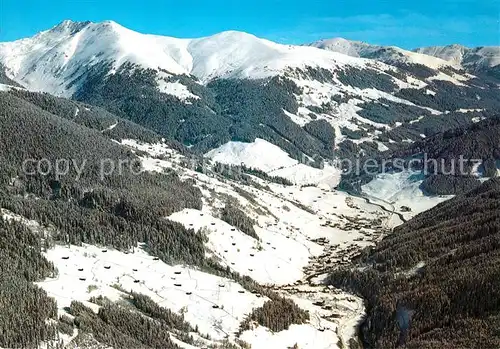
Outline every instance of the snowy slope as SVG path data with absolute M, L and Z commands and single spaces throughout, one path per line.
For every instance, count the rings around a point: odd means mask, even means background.
M 454 62 L 449 62 L 443 59 L 435 57 L 426 54 L 409 51 L 393 46 L 385 46 L 373 45 L 358 41 L 352 41 L 341 38 L 334 38 L 332 39 L 327 39 L 314 42 L 308 45 L 315 47 L 334 52 L 340 53 L 354 57 L 368 58 L 378 60 L 389 64 L 396 63 L 407 63 L 422 64 L 435 69 L 440 67 L 454 64 Z
M 205 81 L 215 77 L 254 78 L 259 78 L 276 75 L 289 68 L 321 67 L 330 70 L 347 64 L 363 66 L 367 63 L 363 60 L 356 60 L 346 56 L 333 53 L 328 53 L 309 47 L 282 45 L 241 32 L 228 31 L 210 37 L 192 40 L 188 46 L 188 50 L 193 58 L 192 74 Z
M 463 87 L 469 78 L 443 70 L 428 78 L 418 76 L 397 67 L 399 63 L 419 63 L 435 69 L 450 63 L 441 59 L 392 47 L 385 47 L 338 39 L 325 40 L 306 46 L 281 45 L 243 32 L 227 31 L 203 38 L 185 39 L 137 33 L 111 21 L 101 23 L 64 21 L 60 24 L 31 38 L 0 44 L 0 64 L 6 68 L 6 76 L 29 89 L 47 92 L 59 96 L 70 97 L 79 92 L 78 98 L 85 98 L 95 85 L 105 84 L 106 77 L 118 72 L 126 79 L 133 69 L 150 69 L 144 79 L 144 84 L 156 83 L 158 91 L 174 96 L 185 105 L 192 104 L 194 108 L 204 105 L 204 109 L 216 113 L 210 104 L 210 95 L 214 89 L 199 85 L 221 78 L 256 79 L 282 75 L 297 86 L 294 90 L 289 89 L 285 92 L 297 101 L 298 110 L 283 111 L 291 120 L 301 126 L 317 119 L 324 119 L 335 129 L 337 149 L 348 136 L 342 129 L 357 130 L 364 127 L 368 135 L 360 141 L 365 142 L 373 140 L 377 135 L 373 128 L 388 129 L 393 127 L 361 117 L 359 113 L 366 103 L 387 99 L 401 104 L 414 105 L 410 102 L 394 96 L 398 89 L 421 89 L 432 85 L 434 80 L 446 80 Z M 244 163 L 301 184 L 323 182 L 326 177 L 333 186 L 335 181 L 329 180 L 336 172 L 330 168 L 325 173 L 298 163 L 283 154 L 257 160 L 260 164 L 255 164 L 255 157 L 274 149 L 259 149 L 260 143 L 247 149 L 240 149 L 241 145 L 230 143 L 217 151 L 227 159 L 213 158 L 220 162 L 236 164 Z M 139 93 L 137 85 L 133 85 L 133 92 Z M 143 126 L 151 127 L 150 123 L 142 122 Z M 164 130 L 154 130 L 164 135 Z M 92 98 L 87 98 L 87 102 L 93 103 Z M 179 124 L 186 120 L 179 118 Z M 310 156 L 315 155 L 304 150 Z
M 145 68 L 161 68 L 173 73 L 180 74 L 185 73 L 189 68 L 189 57 L 175 56 L 176 52 L 183 52 L 177 48 L 187 45 L 184 41 L 171 38 L 164 38 L 140 34 L 129 30 L 111 21 L 99 23 L 65 21 L 50 30 L 42 32 L 31 38 L 0 44 L 0 60 L 5 66 L 12 79 L 32 89 L 44 91 L 58 95 L 69 96 L 76 91 L 78 84 L 69 87 L 71 82 L 75 80 L 89 68 L 100 63 L 112 63 L 111 70 L 115 69 L 125 62 L 135 63 Z
M 435 56 L 455 64 L 459 64 L 465 67 L 478 68 L 487 68 L 496 66 L 500 64 L 500 46 L 491 46 L 470 48 L 460 45 L 450 45 L 446 46 L 435 46 L 418 48 L 414 51 L 428 55 Z
M 429 55 L 443 59 L 447 61 L 452 62 L 455 64 L 461 64 L 465 53 L 468 49 L 464 46 L 460 45 L 450 45 L 446 46 L 436 46 L 424 47 L 415 49 L 415 52 L 417 52 Z
M 64 307 L 68 307 L 72 300 L 78 300 L 92 306 L 88 301 L 93 296 L 102 295 L 114 301 L 120 300 L 124 294 L 114 285 L 119 285 L 122 289 L 148 295 L 161 306 L 168 308 L 175 312 L 182 312 L 186 320 L 200 329 L 201 333 L 206 333 L 215 339 L 221 339 L 237 330 L 246 313 L 250 312 L 253 308 L 261 306 L 265 299 L 256 297 L 231 280 L 215 276 L 182 265 L 172 266 L 156 260 L 138 247 L 134 253 L 127 254 L 114 250 L 105 250 L 89 245 L 80 246 L 57 246 L 47 252 L 46 257 L 57 266 L 59 273 L 56 277 L 37 283 L 58 301 L 59 312 L 64 313 Z M 215 309 L 214 304 L 223 307 Z
M 337 185 L 340 179 L 340 170 L 331 166 L 327 165 L 322 169 L 313 168 L 292 158 L 280 148 L 262 139 L 257 138 L 254 142 L 250 143 L 238 142 L 229 142 L 217 148 L 210 151 L 205 155 L 216 162 L 232 165 L 244 165 L 248 167 L 261 170 L 272 176 L 278 176 L 287 179 L 296 184 L 314 184 L 323 183 L 333 187 Z
M 182 177 L 193 179 L 204 193 L 203 211 L 187 209 L 172 214 L 169 218 L 195 229 L 203 229 L 207 235 L 207 252 L 218 260 L 221 265 L 248 276 L 293 300 L 302 308 L 310 311 L 311 321 L 301 325 L 292 325 L 288 330 L 275 333 L 264 327 L 258 326 L 243 333 L 240 338 L 250 343 L 255 348 L 269 348 L 286 349 L 296 343 L 303 348 L 339 349 L 341 339 L 345 342 L 353 336 L 357 323 L 364 313 L 364 307 L 360 299 L 321 284 L 308 284 L 309 277 L 326 272 L 322 263 L 334 264 L 343 261 L 360 248 L 371 244 L 382 232 L 368 227 L 390 219 L 390 215 L 359 198 L 351 197 L 345 193 L 313 187 L 284 186 L 265 182 L 266 187 L 256 187 L 234 183 L 181 167 L 178 155 L 164 144 L 149 144 L 128 140 L 122 143 L 131 149 L 141 150 L 150 155 L 142 158 L 145 164 L 155 163 L 158 168 L 174 168 Z M 262 305 L 268 298 L 246 291 L 235 281 L 205 273 L 193 267 L 182 265 L 169 265 L 146 253 L 141 245 L 127 253 L 84 244 L 80 246 L 56 246 L 46 252 L 46 257 L 57 267 L 58 275 L 36 283 L 57 300 L 59 315 L 66 314 L 65 308 L 73 300 L 79 300 L 97 312 L 99 306 L 91 302 L 90 297 L 102 295 L 118 302 L 124 295 L 122 289 L 146 294 L 161 306 L 183 314 L 186 321 L 199 328 L 200 333 L 210 335 L 210 340 L 200 338 L 202 342 L 192 347 L 179 342 L 182 348 L 205 348 L 226 339 L 233 342 L 240 323 L 251 310 Z M 216 217 L 224 195 L 230 195 L 237 199 L 248 214 L 256 220 L 255 229 L 261 241 L 252 238 Z M 3 210 L 0 215 L 20 221 L 33 230 L 47 229 L 35 222 Z M 352 223 L 356 221 L 366 227 L 357 231 Z M 316 301 L 327 302 L 330 308 L 324 308 Z M 305 205 L 316 214 L 303 210 Z M 327 239 L 319 244 L 315 239 Z M 251 195 L 256 198 L 252 204 Z
M 377 175 L 375 179 L 368 183 L 362 186 L 362 191 L 366 194 L 373 196 L 394 204 L 396 211 L 401 211 L 401 207 L 404 206 L 411 208 L 411 212 L 403 213 L 408 219 L 415 215 L 430 209 L 440 203 L 452 198 L 454 196 L 433 196 L 425 195 L 420 186 L 423 181 L 422 175 L 418 172 L 406 171 L 395 173 L 385 173 Z
M 238 142 L 229 142 L 207 153 L 206 156 L 214 160 L 214 161 L 226 164 L 239 165 L 244 164 L 249 167 L 259 169 L 266 172 L 281 168 L 295 165 L 299 161 L 290 158 L 288 154 L 280 148 L 262 139 L 257 138 L 254 142 L 250 143 Z
M 364 315 L 363 300 L 321 283 L 321 278 L 331 270 L 355 257 L 363 247 L 372 245 L 390 231 L 394 214 L 364 200 L 330 188 L 310 186 L 285 186 L 254 178 L 260 185 L 254 185 L 230 180 L 212 173 L 196 172 L 172 149 L 164 143 L 148 144 L 129 139 L 121 142 L 123 146 L 143 152 L 141 159 L 146 170 L 155 171 L 171 169 L 178 173 L 181 179 L 189 179 L 199 188 L 203 196 L 202 210 L 186 209 L 171 214 L 168 218 L 196 230 L 201 229 L 206 235 L 207 256 L 213 257 L 224 267 L 253 279 L 285 297 L 290 298 L 301 308 L 310 311 L 310 321 L 301 325 L 292 325 L 288 330 L 275 333 L 262 326 L 254 326 L 239 337 L 256 348 L 287 349 L 297 343 L 300 348 L 335 349 L 342 348 L 355 334 L 356 326 Z M 73 300 L 78 300 L 95 310 L 100 307 L 89 299 L 94 296 L 102 295 L 118 302 L 124 294 L 120 289 L 131 290 L 148 295 L 161 306 L 183 314 L 186 321 L 199 328 L 200 333 L 209 334 L 211 339 L 190 347 L 179 342 L 185 348 L 206 348 L 227 338 L 230 342 L 236 341 L 235 333 L 240 323 L 254 308 L 261 306 L 268 298 L 247 291 L 236 281 L 208 274 L 194 267 L 183 265 L 169 265 L 148 254 L 141 244 L 132 251 L 122 252 L 84 244 L 80 246 L 56 246 L 48 250 L 45 255 L 57 268 L 58 274 L 37 284 L 58 301 L 59 314 L 65 314 L 65 307 Z M 259 240 L 249 236 L 220 219 L 220 209 L 227 200 L 231 196 L 255 223 L 254 228 Z M 23 222 L 29 229 L 49 231 L 46 226 L 2 210 L 0 215 Z M 259 151 L 268 152 L 270 145 L 259 139 L 260 144 L 238 145 L 243 151 L 256 146 Z M 277 163 L 286 161 L 285 153 L 278 153 Z
M 101 23 L 64 21 L 52 29 L 42 32 L 31 38 L 0 44 L 0 63 L 5 65 L 9 77 L 31 89 L 44 91 L 58 95 L 71 96 L 78 88 L 79 78 L 91 67 L 97 64 L 109 63 L 111 73 L 126 62 L 137 64 L 143 68 L 162 69 L 173 74 L 192 74 L 204 82 L 217 77 L 233 78 L 260 78 L 276 75 L 289 68 L 320 67 L 330 70 L 345 64 L 363 66 L 366 61 L 310 47 L 282 45 L 241 32 L 229 31 L 198 39 L 181 39 L 170 37 L 137 33 L 109 20 Z

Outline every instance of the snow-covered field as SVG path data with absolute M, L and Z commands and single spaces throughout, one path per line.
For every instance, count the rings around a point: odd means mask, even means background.
M 87 302 L 91 296 L 103 295 L 114 301 L 122 300 L 123 293 L 119 289 L 141 293 L 149 296 L 160 305 L 183 314 L 187 322 L 199 327 L 200 333 L 207 334 L 214 339 L 222 339 L 227 335 L 232 336 L 247 313 L 263 304 L 264 299 L 246 291 L 238 284 L 228 279 L 201 272 L 195 269 L 181 265 L 171 266 L 149 255 L 139 247 L 127 254 L 117 251 L 84 244 L 82 247 L 74 246 L 57 246 L 46 253 L 47 259 L 56 265 L 58 272 L 57 277 L 38 283 L 48 294 L 56 299 L 61 313 L 65 312 L 63 308 L 69 306 L 72 300 L 79 300 L 95 309 L 97 306 Z
M 333 331 L 319 332 L 317 329 L 310 325 L 291 325 L 289 329 L 277 333 L 273 333 L 269 330 L 263 327 L 259 327 L 255 330 L 243 332 L 241 339 L 250 344 L 254 348 L 289 348 L 296 344 L 300 348 L 331 349 L 338 349 L 338 338 Z
M 308 247 L 306 243 L 288 238 L 284 235 L 261 229 L 257 229 L 262 241 L 258 241 L 234 228 L 228 224 L 208 214 L 201 215 L 200 211 L 192 210 L 185 210 L 169 217 L 169 219 L 182 223 L 187 227 L 198 229 L 205 228 L 209 239 L 208 247 L 222 262 L 233 270 L 250 277 L 262 284 L 289 284 L 301 279 L 303 275 L 302 270 L 303 266 L 307 265 L 311 252 L 320 253 L 320 249 L 312 244 Z
M 164 93 L 172 95 L 178 97 L 181 101 L 185 101 L 189 99 L 199 99 L 199 97 L 193 94 L 188 90 L 186 86 L 177 81 L 175 82 L 168 82 L 161 79 L 157 81 L 159 90 Z
M 292 158 L 284 151 L 280 148 L 262 139 L 257 138 L 254 142 L 250 143 L 238 142 L 229 142 L 219 147 L 208 152 L 206 156 L 217 162 L 234 165 L 239 165 L 243 164 L 249 167 L 259 169 L 263 171 L 268 172 L 282 168 L 296 165 L 298 161 Z
M 406 170 L 401 172 L 380 174 L 373 180 L 362 187 L 363 192 L 369 195 L 386 201 L 391 203 L 395 206 L 395 210 L 401 212 L 401 207 L 404 206 L 411 208 L 411 212 L 402 212 L 407 219 L 417 214 L 430 209 L 443 201 L 449 200 L 452 196 L 431 196 L 427 195 L 420 189 L 423 179 L 420 172 L 414 172 Z
M 217 162 L 232 165 L 239 165 L 243 164 L 248 167 L 261 170 L 272 176 L 276 176 L 288 179 L 293 183 L 300 185 L 309 184 L 326 184 L 332 187 L 336 186 L 340 179 L 340 170 L 328 164 L 322 169 L 313 168 L 292 158 L 284 151 L 280 148 L 262 139 L 257 138 L 254 142 L 250 143 L 236 142 L 232 141 L 208 152 L 206 156 Z M 312 160 L 305 158 L 304 163 Z

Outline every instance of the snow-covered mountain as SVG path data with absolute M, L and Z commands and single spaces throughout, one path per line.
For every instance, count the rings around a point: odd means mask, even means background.
M 435 69 L 445 66 L 460 66 L 454 62 L 449 62 L 440 58 L 432 57 L 435 55 L 429 55 L 424 53 L 419 53 L 405 50 L 395 46 L 389 46 L 373 45 L 365 42 L 348 40 L 343 38 L 334 38 L 321 40 L 308 44 L 310 46 L 315 47 L 334 52 L 340 53 L 354 57 L 358 57 L 372 59 L 390 64 L 404 63 L 417 64 L 422 64 Z
M 387 150 L 402 142 L 413 142 L 457 124 L 467 124 L 482 118 L 500 103 L 489 88 L 496 88 L 495 80 L 486 84 L 478 77 L 465 73 L 460 66 L 435 57 L 394 47 L 384 47 L 340 39 L 323 40 L 312 44 L 299 46 L 278 44 L 243 32 L 229 31 L 202 38 L 186 39 L 138 33 L 111 21 L 99 23 L 64 21 L 53 28 L 26 39 L 0 44 L 0 76 L 4 76 L 2 84 L 18 84 L 30 90 L 41 91 L 102 107 L 154 131 L 168 139 L 175 139 L 204 154 L 233 140 L 251 144 L 258 138 L 278 146 L 295 160 L 332 158 L 334 152 L 346 157 L 356 153 L 368 154 Z
M 463 66 L 474 70 L 478 69 L 494 67 L 500 65 L 500 46 L 491 46 L 470 48 L 460 45 L 453 44 L 455 45 L 441 46 L 436 46 L 424 47 L 415 49 L 416 52 L 441 58 L 454 64 L 459 64 Z
M 456 44 L 444 46 L 433 46 L 417 48 L 411 51 L 394 46 L 389 46 L 375 45 L 359 41 L 349 40 L 342 38 L 333 38 L 320 40 L 309 44 L 311 46 L 356 57 L 372 59 L 384 62 L 390 64 L 406 63 L 421 64 L 435 69 L 448 66 L 455 68 L 465 68 L 474 71 L 479 69 L 490 68 L 500 64 L 500 46 L 491 46 L 470 48 Z
M 289 68 L 320 67 L 328 69 L 345 65 L 363 66 L 367 63 L 362 60 L 356 60 L 344 55 L 335 54 L 307 47 L 282 45 L 241 32 L 231 31 L 224 32 L 208 37 L 196 39 L 181 39 L 163 36 L 142 34 L 128 29 L 112 21 L 106 21 L 101 23 L 65 21 L 51 29 L 40 33 L 31 38 L 0 44 L 0 62 L 4 64 L 10 77 L 28 87 L 60 95 L 71 96 L 78 88 L 77 80 L 91 67 L 101 63 L 110 63 L 109 72 L 113 72 L 126 62 L 136 64 L 143 68 L 162 69 L 171 74 L 190 74 L 205 82 L 215 78 L 261 78 L 275 75 Z

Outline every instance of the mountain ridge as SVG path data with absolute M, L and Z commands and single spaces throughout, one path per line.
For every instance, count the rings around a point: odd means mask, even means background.
M 413 51 L 441 58 L 451 62 L 455 62 L 465 67 L 475 71 L 485 69 L 496 67 L 500 64 L 500 46 L 482 46 L 470 48 L 462 45 L 452 44 L 453 45 L 439 46 L 433 46 L 418 48 Z
M 92 66 L 100 62 L 113 62 L 111 72 L 115 71 L 125 62 L 134 63 L 146 68 L 156 69 L 160 68 L 171 74 L 183 74 L 194 75 L 203 82 L 207 82 L 214 78 L 262 78 L 275 75 L 287 67 L 320 66 L 324 68 L 349 64 L 365 65 L 363 61 L 357 61 L 342 55 L 332 54 L 306 47 L 278 44 L 243 32 L 233 31 L 226 31 L 211 36 L 194 39 L 182 39 L 166 36 L 143 34 L 128 29 L 113 21 L 105 21 L 101 23 L 64 21 L 51 29 L 41 32 L 33 37 L 0 44 L 0 60 L 6 67 L 11 78 L 42 89 L 40 79 L 44 84 L 51 83 L 51 94 L 70 96 L 74 89 L 67 92 L 61 87 L 61 79 L 54 79 L 55 75 L 69 78 L 80 75 L 82 62 Z M 51 66 L 47 67 L 41 62 L 51 62 Z
M 454 66 L 445 60 L 428 55 L 424 55 L 400 48 L 396 46 L 391 46 L 375 45 L 360 41 L 349 40 L 339 37 L 336 38 L 324 39 L 307 44 L 307 45 L 331 51 L 345 54 L 350 56 L 378 60 L 389 64 L 397 62 L 406 63 L 417 63 L 424 64 L 433 68 L 437 68 L 448 65 Z

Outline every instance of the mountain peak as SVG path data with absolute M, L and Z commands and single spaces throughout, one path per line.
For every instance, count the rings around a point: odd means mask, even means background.
M 335 37 L 333 38 L 324 38 L 317 41 L 316 44 L 321 45 L 321 44 L 325 45 L 332 44 L 336 44 L 355 43 L 361 43 L 360 41 L 356 41 L 347 39 L 342 37 Z
M 360 53 L 360 48 L 368 45 L 364 43 L 356 41 L 352 41 L 341 37 L 336 37 L 334 38 L 324 39 L 308 44 L 311 46 L 326 50 L 340 53 L 345 54 L 349 56 L 356 57 L 362 57 Z
M 50 32 L 59 33 L 68 33 L 72 34 L 81 30 L 92 23 L 92 22 L 88 21 L 84 21 L 80 22 L 69 20 L 64 20 L 58 24 L 51 29 Z
M 236 42 L 245 42 L 257 40 L 264 40 L 259 38 L 252 34 L 246 32 L 234 30 L 227 30 L 215 34 L 198 39 L 193 40 L 205 40 L 216 41 L 221 43 Z
M 49 30 L 48 32 L 52 34 L 59 35 L 72 35 L 77 33 L 87 28 L 91 28 L 98 31 L 104 31 L 108 30 L 115 31 L 132 31 L 111 20 L 106 20 L 101 22 L 81 21 L 64 20 Z M 42 34 L 46 32 L 42 32 Z

